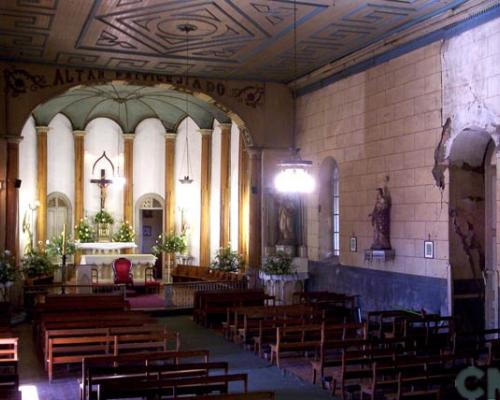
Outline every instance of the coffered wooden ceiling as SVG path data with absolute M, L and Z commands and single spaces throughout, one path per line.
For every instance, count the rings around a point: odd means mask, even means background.
M 69 66 L 92 67 L 174 74 L 183 74 L 185 70 L 185 36 L 177 30 L 177 24 L 193 23 L 198 29 L 190 34 L 190 74 L 212 78 L 241 79 L 287 82 L 294 78 L 293 59 L 293 0 L 33 0 L 1 0 L 0 5 L 0 59 L 48 63 Z M 368 45 L 462 4 L 465 0 L 297 0 L 297 77 L 338 59 Z

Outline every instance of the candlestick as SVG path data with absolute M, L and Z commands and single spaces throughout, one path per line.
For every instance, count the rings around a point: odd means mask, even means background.
M 66 253 L 66 224 L 63 225 L 62 242 L 62 247 L 61 252 L 62 250 L 62 255 L 65 255 Z

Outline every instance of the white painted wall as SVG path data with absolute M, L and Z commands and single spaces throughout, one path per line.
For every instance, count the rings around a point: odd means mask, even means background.
M 100 210 L 100 192 L 98 186 L 90 181 L 91 178 L 100 178 L 100 169 L 106 169 L 106 176 L 112 178 L 113 174 L 111 168 L 108 163 L 102 160 L 97 164 L 93 176 L 92 173 L 92 167 L 95 162 L 102 154 L 105 150 L 107 155 L 115 165 L 115 172 L 120 164 L 120 171 L 123 175 L 123 139 L 121 128 L 112 120 L 105 118 L 98 118 L 93 120 L 87 125 L 84 146 L 84 200 L 85 214 L 91 218 Z M 123 218 L 123 187 L 113 183 L 108 188 L 106 203 L 106 208 L 113 216 L 117 225 Z
M 47 194 L 49 195 L 54 192 L 60 192 L 67 196 L 71 203 L 71 210 L 74 210 L 74 167 L 75 163 L 73 130 L 72 125 L 68 118 L 61 114 L 57 114 L 49 124 L 49 131 L 47 137 Z
M 154 193 L 164 198 L 165 188 L 165 129 L 159 120 L 150 118 L 143 121 L 137 126 L 135 134 L 133 154 L 134 163 L 133 168 L 134 185 L 133 190 L 134 219 L 138 218 L 135 211 L 138 205 L 137 200 L 145 194 Z M 134 221 L 134 226 L 137 226 L 138 221 Z
M 237 125 L 233 122 L 231 129 L 230 171 L 231 188 L 230 211 L 230 237 L 231 247 L 233 250 L 237 250 L 239 237 L 238 238 L 239 229 L 238 231 L 239 213 L 239 157 L 240 135 L 240 131 Z
M 220 217 L 221 199 L 220 192 L 221 184 L 220 186 L 221 160 L 221 133 L 220 124 L 215 119 L 214 124 L 214 129 L 212 135 L 211 179 L 210 213 L 210 249 L 211 259 L 213 259 L 220 247 Z
M 198 130 L 199 128 L 193 120 L 189 119 L 189 130 L 188 134 L 191 171 L 190 176 L 194 181 L 188 185 L 183 185 L 179 181 L 186 173 L 186 158 L 185 154 L 186 126 L 186 119 L 178 126 L 176 145 L 175 150 L 176 154 L 175 163 L 175 172 L 176 220 L 176 225 L 179 232 L 181 228 L 181 209 L 184 209 L 184 217 L 188 227 L 188 250 L 194 258 L 193 265 L 199 265 L 200 249 L 200 223 L 201 211 L 200 204 L 201 198 L 200 194 L 201 160 L 201 136 Z
M 26 122 L 21 133 L 23 139 L 19 145 L 19 178 L 22 182 L 19 192 L 19 254 L 24 254 L 24 249 L 28 241 L 26 236 L 22 231 L 22 224 L 25 217 L 32 227 L 36 224 L 36 213 L 32 214 L 29 208 L 30 203 L 33 204 L 36 199 L 37 193 L 37 175 L 36 135 L 35 122 L 32 116 Z

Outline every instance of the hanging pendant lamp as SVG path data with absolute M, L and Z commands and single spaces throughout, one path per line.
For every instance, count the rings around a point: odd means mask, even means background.
M 302 160 L 300 156 L 300 149 L 293 147 L 290 150 L 291 154 L 289 158 L 278 163 L 281 170 L 275 178 L 274 184 L 277 191 L 285 193 L 311 193 L 315 188 L 315 182 L 308 170 L 312 165 L 312 161 Z M 297 19 L 296 10 L 296 3 L 294 0 L 293 7 L 293 16 L 294 52 L 293 66 L 294 70 L 294 79 L 297 79 L 297 38 L 296 33 L 297 29 L 296 24 Z M 293 143 L 295 146 L 295 121 L 296 117 L 295 100 L 295 92 L 293 92 L 292 136 Z
M 189 134 L 189 100 L 188 96 L 187 87 L 189 80 L 189 32 L 195 31 L 198 28 L 194 25 L 190 24 L 181 24 L 177 26 L 177 29 L 185 34 L 186 50 L 186 61 L 185 80 L 186 90 L 185 94 L 186 110 L 186 134 L 185 147 L 186 169 L 186 175 L 179 179 L 180 184 L 190 184 L 194 181 L 190 176 L 189 144 L 188 136 Z

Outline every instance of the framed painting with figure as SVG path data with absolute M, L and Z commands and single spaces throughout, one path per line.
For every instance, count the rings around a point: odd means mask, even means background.
M 425 240 L 427 241 L 424 241 L 424 258 L 433 259 L 434 257 L 434 242 L 429 240 Z

